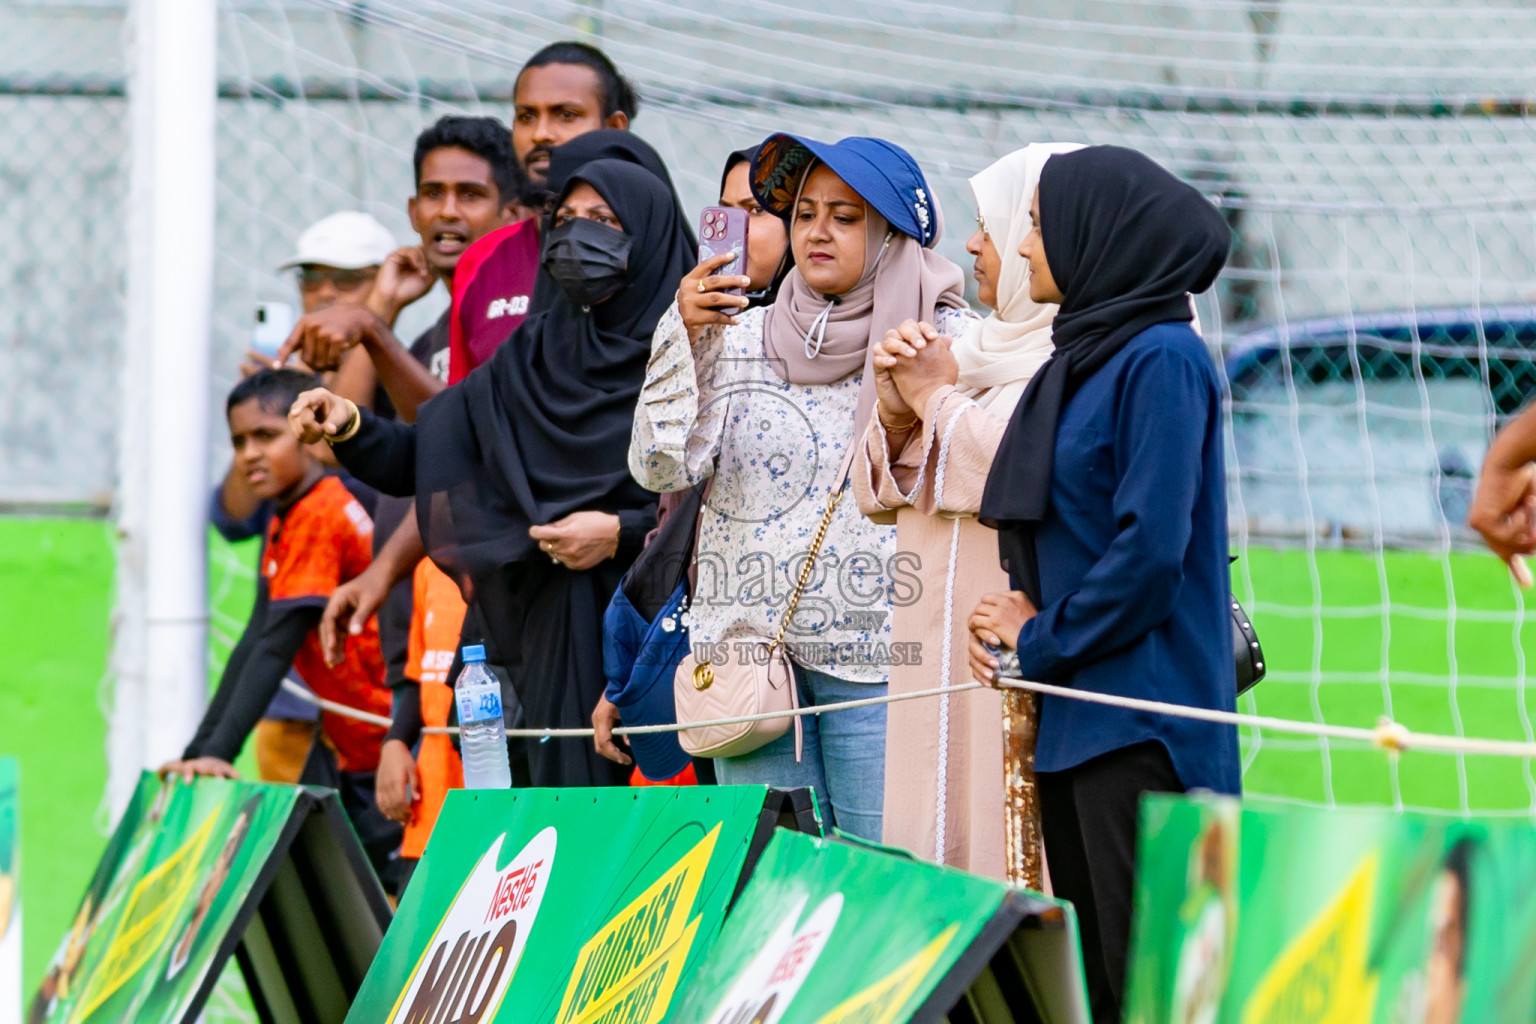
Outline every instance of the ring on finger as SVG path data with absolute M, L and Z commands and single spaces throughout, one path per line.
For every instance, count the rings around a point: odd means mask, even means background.
M 705 285 L 704 280 L 701 278 L 698 282 L 697 289 L 700 294 L 706 293 L 707 289 Z

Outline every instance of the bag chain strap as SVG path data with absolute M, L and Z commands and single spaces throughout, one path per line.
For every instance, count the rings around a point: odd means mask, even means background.
M 783 648 L 785 636 L 804 590 L 810 579 L 821 547 L 835 511 L 843 496 L 846 472 L 828 498 L 827 506 L 814 536 L 806 559 L 790 597 L 775 638 L 770 646 L 770 652 Z

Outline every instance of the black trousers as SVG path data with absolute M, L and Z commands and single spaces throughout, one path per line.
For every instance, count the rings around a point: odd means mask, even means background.
M 1077 912 L 1093 1024 L 1120 1024 L 1132 912 L 1139 798 L 1146 792 L 1180 792 L 1184 790 L 1164 745 L 1152 740 L 1105 754 L 1066 771 L 1037 774 L 1047 861 L 1054 896 L 1072 902 Z

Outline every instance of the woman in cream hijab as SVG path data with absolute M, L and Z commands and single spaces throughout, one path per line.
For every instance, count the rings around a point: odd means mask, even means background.
M 1034 144 L 1009 154 L 969 180 L 978 204 L 978 229 L 969 240 L 981 302 L 994 311 L 952 340 L 928 324 L 909 321 L 886 335 L 874 353 L 878 403 L 852 470 L 860 510 L 876 522 L 897 523 L 897 548 L 922 584 L 913 594 L 895 594 L 893 637 L 922 647 L 890 674 L 890 694 L 968 684 L 972 679 L 966 656 L 966 615 L 984 593 L 1008 588 L 998 561 L 996 534 L 975 519 L 996 449 L 1025 385 L 1051 354 L 1051 325 L 1057 308 L 1029 300 L 1028 261 L 1017 251 L 1031 227 L 1028 207 L 1048 157 L 1082 148 L 1076 145 Z M 923 858 L 1000 879 L 1005 876 L 1002 696 L 988 688 L 888 706 L 883 840 Z

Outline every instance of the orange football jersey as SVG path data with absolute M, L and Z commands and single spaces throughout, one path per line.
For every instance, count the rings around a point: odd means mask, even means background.
M 372 521 L 366 510 L 336 477 L 325 477 L 290 507 L 274 516 L 269 524 L 262 572 L 274 610 L 297 605 L 324 606 L 337 586 L 361 574 L 371 562 Z M 293 663 L 308 686 L 321 698 L 389 717 L 391 710 L 390 692 L 383 684 L 385 670 L 375 620 L 370 617 L 361 634 L 348 638 L 345 661 L 334 669 L 325 664 L 317 628 L 309 632 Z M 340 770 L 368 773 L 376 769 L 385 728 L 329 712 L 322 713 L 322 727 L 336 751 Z
M 413 613 L 409 639 L 406 675 L 420 683 L 422 720 L 425 726 L 447 726 L 454 693 L 446 683 L 459 641 L 462 623 L 467 610 L 457 585 L 427 558 L 417 565 L 413 583 Z M 406 828 L 401 853 L 405 857 L 420 858 L 450 788 L 464 788 L 461 758 L 447 734 L 423 734 L 417 760 L 421 794 Z

